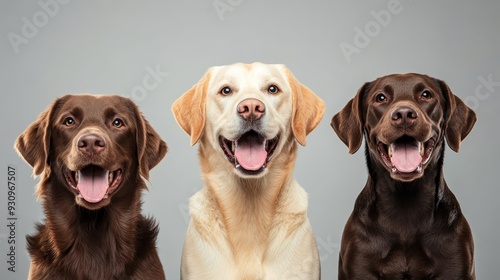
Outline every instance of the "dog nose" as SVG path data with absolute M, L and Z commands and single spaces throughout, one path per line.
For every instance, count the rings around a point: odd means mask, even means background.
M 265 105 L 260 101 L 251 97 L 240 102 L 237 109 L 239 115 L 244 119 L 251 122 L 254 121 L 259 120 L 265 113 Z
M 418 114 L 413 108 L 404 106 L 403 107 L 399 107 L 394 110 L 391 115 L 392 122 L 398 127 L 409 127 L 413 126 L 418 118 Z
M 104 150 L 105 146 L 105 139 L 101 136 L 94 134 L 85 134 L 80 137 L 78 141 L 78 149 L 85 154 L 89 155 L 93 155 L 101 153 Z

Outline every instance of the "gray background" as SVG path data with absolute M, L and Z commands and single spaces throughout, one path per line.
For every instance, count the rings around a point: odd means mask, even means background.
M 328 107 L 324 119 L 308 139 L 308 146 L 300 148 L 295 175 L 309 194 L 309 216 L 318 242 L 322 263 L 323 279 L 336 279 L 339 244 L 343 226 L 366 179 L 363 151 L 351 156 L 329 126 L 331 117 L 342 108 L 364 82 L 389 73 L 420 72 L 446 80 L 453 91 L 476 110 L 479 121 L 457 155 L 447 148 L 445 175 L 474 231 L 477 279 L 498 279 L 500 251 L 498 167 L 499 149 L 498 110 L 500 106 L 500 31 L 500 1 L 393 1 L 275 1 L 225 0 L 153 1 L 92 1 L 70 0 L 62 4 L 54 0 L 28 1 L 5 1 L 0 2 L 0 79 L 1 91 L 0 130 L 1 167 L 0 210 L 0 279 L 26 279 L 29 264 L 24 235 L 34 232 L 34 223 L 43 219 L 40 203 L 33 194 L 37 180 L 31 177 L 31 169 L 11 149 L 15 138 L 57 97 L 69 93 L 113 93 L 132 97 L 170 147 L 167 157 L 151 172 L 151 185 L 145 194 L 143 212 L 154 216 L 160 224 L 159 252 L 168 279 L 178 279 L 182 244 L 187 225 L 187 199 L 202 186 L 196 147 L 189 147 L 189 137 L 177 126 L 170 110 L 172 102 L 193 85 L 210 66 L 242 62 L 285 63 L 297 78 L 323 98 Z M 7 271 L 7 165 L 17 166 L 17 261 L 15 273 Z M 388 5 L 397 5 L 390 19 L 377 23 L 375 14 L 388 10 Z M 342 43 L 359 49 L 348 58 L 340 49 Z M 370 33 L 369 41 L 356 38 L 357 30 Z M 12 33 L 25 39 L 18 45 L 11 43 Z M 231 8 L 218 14 L 213 3 Z M 57 3 L 46 12 L 41 3 Z M 36 31 L 26 29 L 26 21 L 34 25 Z M 486 87 L 482 81 L 490 79 L 495 82 Z M 160 76 L 151 76 L 153 71 L 161 71 Z M 150 82 L 146 90 L 142 80 Z

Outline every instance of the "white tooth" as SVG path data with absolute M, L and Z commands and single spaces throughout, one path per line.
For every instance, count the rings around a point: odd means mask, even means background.
M 232 141 L 231 144 L 232 142 L 231 147 L 231 151 L 234 153 L 236 146 L 236 141 Z
M 241 166 L 238 161 L 236 157 L 234 157 L 234 160 L 235 168 L 239 168 Z
M 111 172 L 107 171 L 109 172 L 108 175 L 108 183 L 110 184 L 113 180 L 113 172 Z
M 394 174 L 397 170 L 398 169 L 394 166 L 392 166 L 392 169 L 391 169 Z
M 418 166 L 416 171 L 419 173 L 423 172 L 422 171 L 422 164 L 421 162 Z
M 425 161 L 421 162 L 424 164 L 425 164 L 429 161 L 430 157 L 429 155 L 426 160 L 425 158 Z
M 80 171 L 76 171 L 78 172 L 75 172 L 75 180 L 77 184 L 79 180 L 80 175 L 79 177 Z
M 395 147 L 395 143 L 394 143 L 390 144 L 390 145 L 388 149 L 388 155 L 391 159 L 393 152 L 393 151 Z
M 424 154 L 424 144 L 423 146 L 421 142 L 418 142 L 418 146 L 421 156 L 425 155 Z

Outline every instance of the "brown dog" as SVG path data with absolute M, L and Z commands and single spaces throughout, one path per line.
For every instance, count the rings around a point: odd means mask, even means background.
M 18 152 L 34 169 L 34 176 L 42 175 L 41 181 L 37 188 L 37 194 L 42 199 L 46 217 L 45 224 L 37 225 L 38 233 L 27 237 L 29 252 L 32 258 L 29 279 L 57 280 L 62 279 L 164 279 L 164 272 L 156 251 L 155 242 L 158 230 L 153 220 L 143 217 L 140 213 L 141 205 L 140 196 L 146 186 L 141 176 L 147 180 L 149 172 L 164 156 L 167 150 L 166 144 L 143 117 L 134 103 L 128 99 L 117 96 L 67 95 L 58 99 L 32 124 L 18 138 L 15 145 Z
M 442 171 L 445 139 L 452 150 L 458 152 L 461 141 L 469 134 L 476 120 L 475 113 L 453 94 L 443 81 L 419 74 L 387 75 L 362 86 L 355 97 L 332 119 L 331 125 L 339 137 L 349 148 L 351 154 L 359 149 L 364 134 L 369 177 L 366 186 L 358 197 L 351 215 L 344 229 L 339 260 L 339 279 L 475 279 L 473 256 L 473 242 L 470 228 L 460 209 L 459 204 L 445 182 Z

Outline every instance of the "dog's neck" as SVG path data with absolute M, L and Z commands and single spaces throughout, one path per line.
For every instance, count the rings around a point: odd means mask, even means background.
M 436 155 L 422 172 L 424 172 L 423 176 L 415 180 L 408 182 L 404 182 L 393 179 L 388 170 L 379 164 L 366 146 L 366 154 L 369 176 L 367 184 L 367 189 L 371 193 L 377 214 L 379 223 L 385 228 L 397 228 L 399 232 L 406 232 L 408 235 L 415 234 L 415 230 L 424 230 L 433 224 L 434 215 L 440 199 L 439 193 L 441 193 L 446 185 L 443 175 L 442 170 L 444 154 L 444 147 L 440 146 L 435 149 Z
M 267 174 L 262 177 L 254 179 L 242 178 L 228 168 L 228 163 L 221 161 L 212 155 L 209 147 L 200 146 L 199 154 L 203 173 L 203 179 L 207 193 L 213 200 L 216 208 L 228 235 L 228 239 L 232 246 L 242 252 L 258 252 L 264 252 L 274 221 L 279 214 L 280 204 L 289 203 L 291 190 L 298 187 L 293 175 L 293 167 L 295 163 L 297 146 L 295 142 L 290 148 L 292 152 L 277 153 L 268 166 Z M 307 205 L 297 204 L 297 213 L 306 211 Z M 244 260 L 249 256 L 243 256 Z

